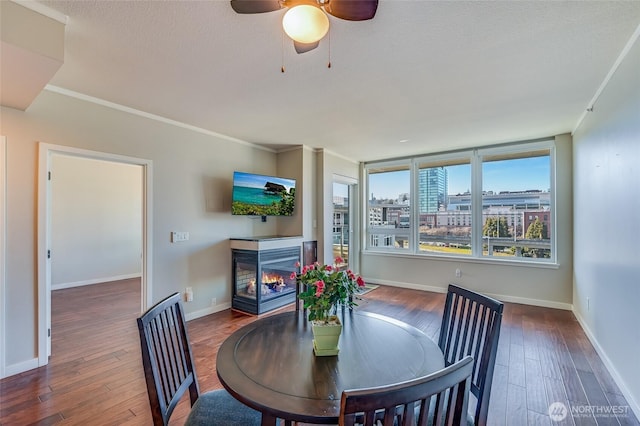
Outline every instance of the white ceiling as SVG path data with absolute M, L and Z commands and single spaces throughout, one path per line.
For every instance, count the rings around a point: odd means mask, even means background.
M 283 38 L 280 23 L 283 11 L 252 15 L 235 14 L 227 1 L 76 1 L 42 1 L 44 5 L 68 15 L 64 64 L 51 81 L 53 85 L 253 143 L 275 147 L 303 144 L 315 148 L 324 148 L 353 160 L 364 161 L 548 136 L 572 131 L 640 22 L 640 1 L 448 1 L 380 0 L 376 16 L 372 21 L 350 22 L 331 17 L 331 34 L 312 52 L 296 55 L 290 40 Z

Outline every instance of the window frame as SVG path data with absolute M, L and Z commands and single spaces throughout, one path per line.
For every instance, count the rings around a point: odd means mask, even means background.
M 414 192 L 413 165 L 411 159 L 404 159 L 400 160 L 394 160 L 371 163 L 371 166 L 365 166 L 364 172 L 366 177 L 365 181 L 364 202 L 363 216 L 364 242 L 363 246 L 365 251 L 391 253 L 408 255 L 415 251 L 414 249 L 415 241 L 414 208 L 412 204 L 414 197 Z M 388 231 L 383 234 L 370 232 L 375 229 L 370 226 L 369 219 L 370 206 L 369 203 L 369 196 L 371 189 L 368 169 L 388 169 L 389 173 L 394 169 L 403 170 L 406 168 L 409 172 L 409 198 L 410 202 L 409 209 L 410 213 L 409 228 L 388 228 Z M 397 248 L 390 246 L 371 246 L 371 234 L 388 236 L 393 235 L 408 235 L 408 248 Z
M 415 182 L 416 188 L 416 197 L 419 196 L 419 172 L 422 166 L 426 164 L 435 165 L 439 163 L 444 163 L 448 165 L 463 164 L 469 164 L 471 168 L 471 176 L 470 187 L 473 183 L 473 150 L 466 150 L 447 153 L 439 153 L 432 155 L 420 156 L 413 159 L 413 171 L 412 182 Z M 416 244 L 414 248 L 414 253 L 419 256 L 448 257 L 467 259 L 472 258 L 473 254 L 469 255 L 423 251 L 419 248 L 419 200 L 416 198 L 415 202 L 416 208 L 412 211 L 417 220 L 417 228 L 418 235 L 414 236 L 414 240 L 416 240 Z M 474 218 L 472 214 L 471 221 L 474 224 Z M 472 249 L 473 247 L 473 233 L 472 235 Z M 449 193 L 444 196 L 448 197 Z
M 379 161 L 363 163 L 364 192 L 363 197 L 366 208 L 363 217 L 363 225 L 364 252 L 436 259 L 440 258 L 454 260 L 506 263 L 524 263 L 528 265 L 558 266 L 557 241 L 558 233 L 556 195 L 557 191 L 556 172 L 556 143 L 554 138 L 546 138 L 540 140 L 505 144 L 417 156 L 397 160 Z M 513 155 L 514 159 L 523 158 L 517 155 L 537 151 L 549 151 L 549 201 L 551 258 L 502 257 L 483 255 L 482 225 L 476 224 L 483 224 L 483 180 L 482 171 L 485 158 L 492 156 Z M 471 243 L 472 247 L 471 254 L 439 253 L 419 250 L 419 174 L 420 164 L 424 168 L 425 164 L 463 160 L 468 157 L 471 170 Z M 368 221 L 370 187 L 368 170 L 409 165 L 410 179 L 410 204 L 409 249 L 401 249 L 371 246 L 371 228 Z

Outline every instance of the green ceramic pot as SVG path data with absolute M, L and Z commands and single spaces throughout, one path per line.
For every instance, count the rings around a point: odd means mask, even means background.
M 339 351 L 338 343 L 342 329 L 342 324 L 337 316 L 333 316 L 329 318 L 329 323 L 325 323 L 322 321 L 312 321 L 312 330 L 314 338 L 313 342 L 314 346 L 314 352 L 316 356 L 328 356 L 337 355 Z

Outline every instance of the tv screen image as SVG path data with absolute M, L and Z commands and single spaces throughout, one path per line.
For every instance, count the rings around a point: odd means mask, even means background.
M 295 189 L 296 181 L 293 179 L 255 174 L 235 171 L 233 177 L 232 214 L 237 215 L 276 216 L 289 216 L 293 215 L 295 200 Z

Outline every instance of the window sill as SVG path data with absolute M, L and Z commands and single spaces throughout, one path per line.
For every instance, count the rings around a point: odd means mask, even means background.
M 462 263 L 489 264 L 493 265 L 550 269 L 557 269 L 561 266 L 557 262 L 551 261 L 542 262 L 507 258 L 501 258 L 501 259 L 485 257 L 480 258 L 467 256 L 459 256 L 442 254 L 429 254 L 404 252 L 385 250 L 376 250 L 368 249 L 362 251 L 362 255 L 366 256 L 370 255 L 375 256 L 391 257 L 413 259 L 417 259 L 433 261 L 442 261 Z

